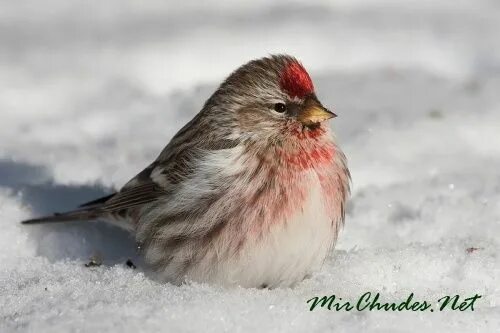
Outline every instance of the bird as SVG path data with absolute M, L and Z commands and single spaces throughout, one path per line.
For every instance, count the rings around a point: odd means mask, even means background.
M 230 74 L 207 100 L 198 114 L 176 133 L 154 161 L 115 193 L 84 204 L 75 210 L 23 221 L 24 224 L 76 221 L 105 221 L 127 230 L 133 235 L 146 265 L 164 282 L 176 285 L 193 282 L 229 287 L 262 288 L 293 287 L 320 269 L 326 257 L 334 247 L 345 219 L 345 208 L 350 192 L 351 178 L 346 159 L 328 123 L 337 116 L 319 101 L 311 78 L 302 63 L 294 57 L 286 54 L 276 54 L 249 61 Z

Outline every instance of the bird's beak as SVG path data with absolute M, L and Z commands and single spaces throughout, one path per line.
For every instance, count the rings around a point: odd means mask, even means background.
M 307 126 L 319 123 L 338 116 L 336 114 L 330 111 L 318 103 L 312 103 L 308 105 L 305 105 L 303 110 L 298 114 L 297 118 L 302 124 Z

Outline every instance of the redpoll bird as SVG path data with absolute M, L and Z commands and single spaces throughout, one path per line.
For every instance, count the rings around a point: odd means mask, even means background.
M 335 142 L 326 121 L 336 116 L 319 102 L 309 75 L 295 58 L 283 54 L 248 62 L 231 74 L 208 100 L 198 114 L 174 136 L 155 161 L 114 194 L 85 204 L 75 211 L 29 220 L 23 223 L 53 222 L 75 220 L 104 220 L 129 230 L 134 236 L 145 259 L 164 280 L 179 284 L 186 280 L 249 287 L 263 287 L 292 286 L 303 279 L 320 266 L 335 243 L 344 218 L 345 203 L 349 193 L 350 176 L 344 155 Z

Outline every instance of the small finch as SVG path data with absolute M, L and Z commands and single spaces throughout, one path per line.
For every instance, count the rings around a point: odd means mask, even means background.
M 345 205 L 349 192 L 350 177 L 345 156 L 337 145 L 326 121 L 337 116 L 322 105 L 316 96 L 311 78 L 299 61 L 288 55 L 275 55 L 248 62 L 232 73 L 206 102 L 201 111 L 173 137 L 156 160 L 131 180 L 118 192 L 82 205 L 79 209 L 61 214 L 24 221 L 25 224 L 79 220 L 103 220 L 127 229 L 134 235 L 143 258 L 159 275 L 162 280 L 177 284 L 187 281 L 205 282 L 227 286 L 238 285 L 245 287 L 268 288 L 295 285 L 318 268 L 334 245 L 345 217 Z

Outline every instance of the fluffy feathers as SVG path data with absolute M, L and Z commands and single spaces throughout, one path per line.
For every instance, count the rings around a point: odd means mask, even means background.
M 146 261 L 157 271 L 162 279 L 175 283 L 191 280 L 226 285 L 240 285 L 248 287 L 267 287 L 290 286 L 302 280 L 321 264 L 329 249 L 334 245 L 345 215 L 344 209 L 349 190 L 349 174 L 344 155 L 334 141 L 327 124 L 301 121 L 309 107 L 314 107 L 317 112 L 325 110 L 314 93 L 312 81 L 302 65 L 290 56 L 279 55 L 252 61 L 244 65 L 230 75 L 207 101 L 200 113 L 176 134 L 154 162 L 130 181 L 116 194 L 88 203 L 79 210 L 52 217 L 53 220 L 97 218 L 109 221 L 128 229 L 134 234 Z

